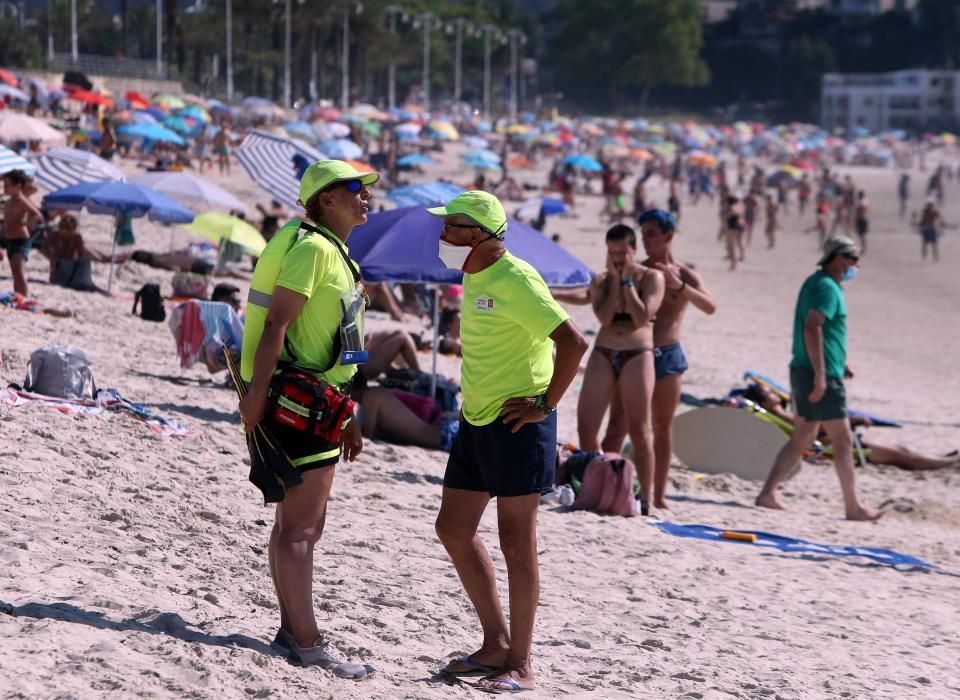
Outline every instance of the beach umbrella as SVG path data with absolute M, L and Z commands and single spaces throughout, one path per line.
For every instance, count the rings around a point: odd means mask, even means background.
M 159 95 L 153 99 L 153 103 L 159 105 L 167 110 L 177 110 L 185 108 L 187 106 L 185 101 L 179 96 L 166 94 L 168 95 Z
M 114 108 L 114 101 L 105 95 L 98 93 L 81 89 L 76 89 L 68 92 L 67 99 L 83 102 L 87 104 L 95 104 L 109 108 Z
M 537 218 L 542 207 L 545 216 L 555 215 L 564 213 L 568 210 L 565 204 L 562 200 L 548 197 L 534 197 L 525 201 L 516 212 L 515 217 L 530 221 Z
M 42 201 L 44 206 L 50 209 L 80 210 L 85 209 L 92 214 L 122 214 L 136 218 L 147 216 L 150 220 L 165 223 L 187 223 L 193 220 L 194 213 L 163 194 L 138 186 L 123 182 L 85 182 L 55 191 L 44 197 Z M 111 252 L 111 264 L 108 279 L 108 293 L 112 288 L 112 281 L 117 240 L 115 235 Z
M 148 111 L 136 110 L 131 115 L 131 122 L 138 124 L 146 124 L 159 125 L 160 123 L 155 116 Z
M 489 147 L 489 141 L 479 136 L 471 135 L 463 138 L 462 141 L 467 147 L 485 149 Z
M 34 159 L 37 167 L 37 179 L 48 191 L 55 191 L 84 182 L 126 181 L 125 175 L 119 168 L 91 152 L 67 147 L 56 147 L 41 153 Z
M 52 143 L 63 143 L 67 140 L 65 134 L 53 128 L 43 121 L 12 110 L 1 110 L 0 115 L 0 141 L 11 143 L 19 141 L 38 141 Z
M 14 87 L 18 84 L 17 78 L 10 72 L 4 69 L 0 69 L 0 81 Z
M 579 169 L 594 172 L 601 172 L 604 168 L 597 160 L 589 156 L 582 154 L 568 155 L 563 159 L 562 163 L 572 165 Z
M 290 136 L 302 139 L 307 142 L 313 144 L 317 143 L 319 139 L 317 134 L 312 125 L 304 121 L 292 121 L 283 124 L 283 128 Z
M 162 193 L 188 206 L 200 206 L 231 211 L 245 212 L 247 208 L 246 204 L 233 195 L 212 182 L 201 177 L 185 172 L 166 171 L 168 172 L 152 172 L 131 177 L 128 182 Z
M 432 164 L 434 161 L 426 155 L 418 154 L 408 154 L 397 159 L 397 165 L 404 167 L 413 167 L 423 165 Z
M 399 207 L 409 207 L 418 205 L 425 206 L 437 203 L 445 204 L 465 190 L 461 187 L 449 182 L 438 181 L 431 183 L 423 183 L 398 187 L 387 193 L 387 199 Z
M 183 118 L 189 118 L 201 122 L 208 123 L 212 121 L 211 116 L 207 110 L 197 104 L 192 104 L 187 107 L 179 111 L 176 116 Z
M 194 128 L 179 116 L 169 116 L 162 121 L 162 125 L 167 128 L 180 134 L 185 135 L 189 134 Z
M 467 158 L 462 161 L 467 166 L 477 170 L 495 172 L 502 172 L 502 167 L 497 163 L 488 160 L 475 158 Z
M 459 132 L 450 122 L 438 120 L 435 120 L 428 123 L 428 137 L 437 140 L 459 140 Z
M 211 212 L 198 215 L 193 222 L 183 227 L 218 245 L 223 241 L 235 243 L 245 248 L 251 254 L 257 257 L 261 254 L 267 243 L 258 230 L 244 220 L 232 215 L 216 212 Z
M 444 219 L 429 214 L 422 205 L 369 214 L 367 223 L 354 228 L 350 238 L 350 256 L 361 266 L 366 280 L 373 281 L 452 284 L 461 282 L 463 272 L 446 267 L 438 256 L 438 243 Z M 589 284 L 593 274 L 589 267 L 563 248 L 531 227 L 509 218 L 504 244 L 512 254 L 530 263 L 551 287 L 581 287 Z
M 10 149 L 0 144 L 0 174 L 8 172 L 12 170 L 20 170 L 29 175 L 35 174 L 37 169 L 35 165 L 26 160 Z
M 314 110 L 311 115 L 313 118 L 328 121 L 335 121 L 341 117 L 342 113 L 338 110 L 332 107 L 326 107 Z
M 25 102 L 29 102 L 30 98 L 28 94 L 17 88 L 4 84 L 0 84 L 0 98 L 6 98 L 13 100 Z
M 323 125 L 333 138 L 344 138 L 350 136 L 351 132 L 350 127 L 345 124 L 338 122 L 327 122 Z
M 130 106 L 137 109 L 146 109 L 149 105 L 149 99 L 144 96 L 140 93 L 136 91 L 128 91 L 126 94 L 126 99 L 130 102 Z
M 488 149 L 475 149 L 467 152 L 463 157 L 465 159 L 472 159 L 487 160 L 497 164 L 501 163 L 501 159 L 500 155 L 493 151 Z
M 118 127 L 117 134 L 131 138 L 142 138 L 151 141 L 158 141 L 170 143 L 177 145 L 183 145 L 185 142 L 183 138 L 174 132 L 158 124 L 131 124 Z
M 236 152 L 237 158 L 251 179 L 275 199 L 291 208 L 301 209 L 297 202 L 299 195 L 299 182 L 294 169 L 294 157 L 299 156 L 309 164 L 326 158 L 323 153 L 301 140 L 280 137 L 260 130 L 256 130 L 248 134 Z
M 331 158 L 340 159 L 360 159 L 363 155 L 363 151 L 361 147 L 352 141 L 345 139 L 331 139 L 321 144 L 320 149 Z

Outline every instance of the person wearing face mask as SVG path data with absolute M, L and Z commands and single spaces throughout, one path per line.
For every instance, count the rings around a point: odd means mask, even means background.
M 353 461 L 363 449 L 360 427 L 349 415 L 330 430 L 319 430 L 319 420 L 300 421 L 279 409 L 290 404 L 285 377 L 297 375 L 324 382 L 311 384 L 311 389 L 338 401 L 347 394 L 358 363 L 365 360 L 362 343 L 355 344 L 357 334 L 362 341 L 363 296 L 359 268 L 349 257 L 346 242 L 354 226 L 367 222 L 369 187 L 379 179 L 379 173 L 361 172 L 341 160 L 316 161 L 305 170 L 298 193 L 307 217 L 289 221 L 274 235 L 259 258 L 251 281 L 242 345 L 240 374 L 248 389 L 238 408 L 247 433 L 260 423 L 270 431 L 302 478 L 273 501 L 279 500 L 269 544 L 269 565 L 279 603 L 280 629 L 273 643 L 298 664 L 329 669 L 337 676 L 357 680 L 372 672 L 368 666 L 346 661 L 317 626 L 313 605 L 313 551 L 325 525 L 328 498 L 338 460 Z M 269 486 L 278 477 L 268 474 L 262 481 Z
M 841 487 L 847 520 L 877 520 L 884 511 L 874 511 L 861 504 L 856 490 L 853 455 L 853 437 L 847 410 L 844 379 L 854 377 L 846 362 L 846 306 L 841 282 L 849 282 L 856 277 L 860 256 L 855 242 L 846 236 L 834 236 L 825 241 L 823 254 L 818 263 L 820 269 L 807 278 L 800 290 L 794 315 L 793 356 L 790 367 L 791 391 L 794 403 L 795 429 L 790 441 L 782 448 L 756 501 L 759 506 L 775 509 L 784 509 L 775 491 L 799 462 L 805 449 L 814 442 L 821 426 L 834 448 L 834 463 Z
M 497 197 L 482 191 L 467 191 L 444 206 L 426 210 L 444 218 L 438 256 L 450 268 L 464 271 L 461 326 L 463 403 L 460 427 L 447 463 L 436 530 L 479 617 L 484 639 L 476 652 L 453 660 L 442 670 L 448 676 L 484 676 L 477 686 L 490 692 L 518 692 L 535 686 L 531 658 L 532 635 L 539 595 L 536 519 L 541 494 L 551 492 L 556 459 L 557 417 L 554 409 L 576 374 L 588 344 L 531 265 L 511 255 L 503 245 L 508 219 Z M 476 530 L 491 497 L 497 499 L 500 543 L 508 571 L 510 620 L 507 624 L 498 594 L 493 563 Z

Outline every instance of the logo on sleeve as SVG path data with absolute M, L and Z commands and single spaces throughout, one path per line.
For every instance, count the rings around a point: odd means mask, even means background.
M 478 297 L 475 301 L 475 309 L 478 311 L 488 312 L 494 310 L 494 299 L 487 297 Z

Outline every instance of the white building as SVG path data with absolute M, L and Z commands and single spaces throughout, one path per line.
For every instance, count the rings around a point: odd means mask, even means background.
M 850 74 L 828 73 L 823 76 L 821 86 L 821 125 L 828 130 L 840 129 L 850 130 L 861 127 L 874 132 L 898 129 L 913 131 L 956 130 L 960 124 L 960 71 L 915 69 L 876 74 Z

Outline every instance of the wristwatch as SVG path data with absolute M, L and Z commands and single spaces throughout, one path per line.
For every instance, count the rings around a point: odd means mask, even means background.
M 546 392 L 537 396 L 534 401 L 534 407 L 545 416 L 549 416 L 556 410 L 556 406 L 552 406 L 548 405 L 546 397 Z
M 632 277 L 621 280 L 621 285 L 624 287 L 635 287 L 635 281 Z

